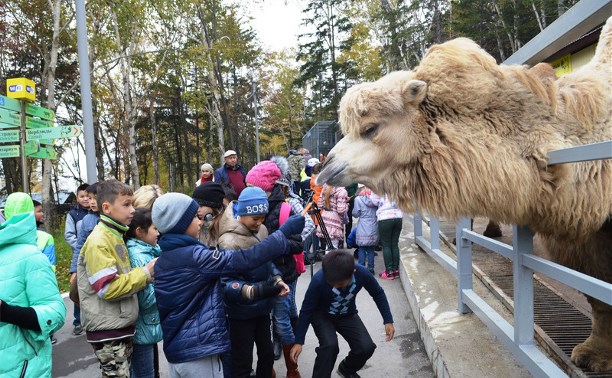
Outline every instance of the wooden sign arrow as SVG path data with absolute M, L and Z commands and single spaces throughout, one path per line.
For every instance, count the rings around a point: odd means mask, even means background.
M 49 128 L 30 129 L 26 130 L 26 140 L 54 139 L 61 138 L 68 138 L 75 137 L 81 134 L 82 128 L 78 126 L 72 125 L 70 126 L 61 126 Z

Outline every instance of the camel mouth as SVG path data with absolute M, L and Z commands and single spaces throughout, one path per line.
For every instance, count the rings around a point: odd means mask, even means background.
M 329 185 L 336 186 L 345 186 L 350 184 L 350 179 L 349 179 L 346 171 L 349 164 L 343 163 L 338 163 L 334 160 L 335 161 L 328 160 L 319 174 L 316 179 L 317 186 L 326 183 Z M 348 184 L 344 183 L 348 182 Z

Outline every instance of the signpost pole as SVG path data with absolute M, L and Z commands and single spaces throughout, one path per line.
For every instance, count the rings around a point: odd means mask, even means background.
M 22 173 L 22 189 L 24 193 L 29 193 L 29 183 L 27 169 L 27 160 L 25 152 L 26 138 L 26 104 L 25 100 L 20 100 L 21 110 L 21 115 L 20 138 L 20 154 Z

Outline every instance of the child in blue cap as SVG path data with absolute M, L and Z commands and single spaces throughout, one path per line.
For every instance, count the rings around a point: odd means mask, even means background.
M 231 363 L 223 365 L 226 377 L 231 365 L 231 377 L 248 377 L 252 368 L 253 344 L 257 346 L 258 355 L 256 373 L 256 377 L 271 377 L 274 362 L 270 330 L 270 315 L 274 302 L 272 298 L 289 294 L 289 288 L 282 280 L 281 273 L 272 262 L 267 262 L 250 271 L 221 279 L 225 287 L 225 309 L 230 323 Z M 268 236 L 268 232 L 263 223 L 269 208 L 267 194 L 259 187 L 247 187 L 241 193 L 237 201 L 231 202 L 220 220 L 219 229 L 220 233 L 219 246 L 227 250 L 235 250 L 251 247 Z

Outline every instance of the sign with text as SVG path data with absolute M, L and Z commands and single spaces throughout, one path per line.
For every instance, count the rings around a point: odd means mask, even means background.
M 11 142 L 19 142 L 19 130 L 2 130 L 4 131 L 0 131 L 0 143 Z
M 8 124 L 13 126 L 14 127 L 20 127 L 21 125 L 21 117 L 19 113 L 14 112 L 0 108 L 0 123 Z
M 51 120 L 51 121 L 55 120 L 55 113 L 53 110 L 45 108 L 30 103 L 26 103 L 26 114 L 42 118 L 42 119 Z M 0 95 L 0 108 L 2 108 L 18 112 L 21 112 L 20 104 L 18 100 L 14 99 L 4 96 Z
M 81 134 L 82 128 L 78 126 L 73 125 L 71 126 L 61 126 L 49 128 L 30 129 L 26 130 L 26 140 L 54 139 L 61 138 L 68 138 L 75 137 Z
M 10 145 L 6 146 L 0 146 L 0 158 L 7 158 L 18 157 L 20 154 L 19 149 L 19 145 Z

